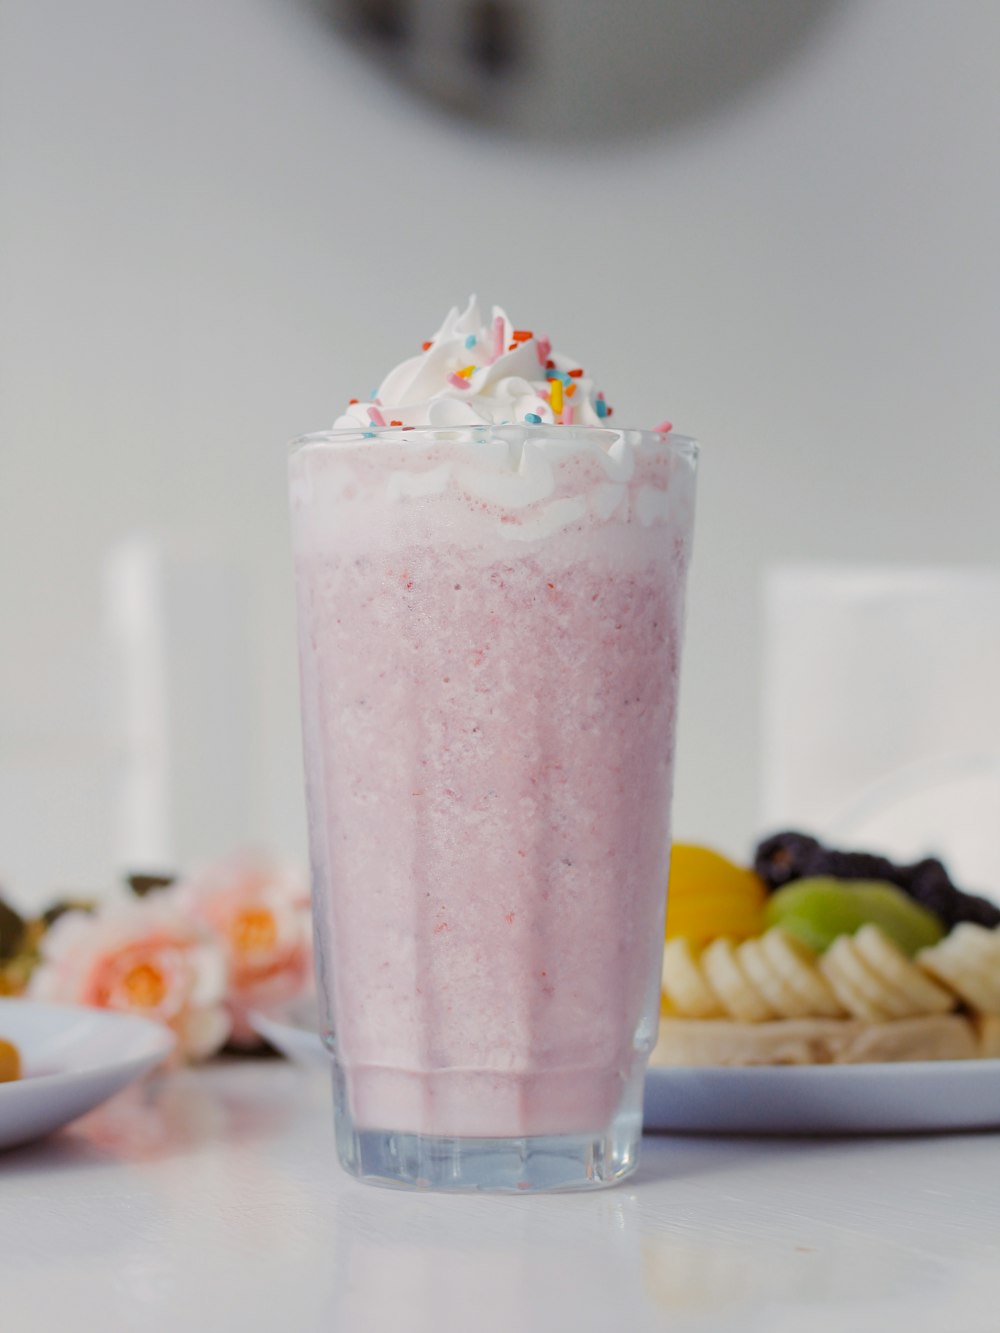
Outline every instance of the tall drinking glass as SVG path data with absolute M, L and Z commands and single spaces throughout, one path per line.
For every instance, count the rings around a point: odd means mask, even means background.
M 566 1189 L 610 1184 L 635 1169 L 640 1138 L 643 1078 L 657 1031 L 677 695 L 685 585 L 692 527 L 696 445 L 683 437 L 625 430 L 524 425 L 446 429 L 337 430 L 297 440 L 290 460 L 290 485 L 300 630 L 303 727 L 324 1037 L 333 1061 L 337 1150 L 347 1171 L 377 1182 L 448 1189 Z

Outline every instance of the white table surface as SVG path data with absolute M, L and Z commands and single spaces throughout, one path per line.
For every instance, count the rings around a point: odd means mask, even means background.
M 212 1330 L 345 1333 L 689 1332 L 846 1333 L 995 1333 L 1000 1327 L 1000 1134 L 865 1139 L 765 1140 L 646 1136 L 639 1173 L 623 1186 L 592 1194 L 534 1197 L 413 1195 L 356 1184 L 341 1172 L 334 1158 L 328 1088 L 322 1073 L 267 1061 L 223 1063 L 150 1079 L 47 1142 L 0 1154 L 0 1328 L 16 1333 Z

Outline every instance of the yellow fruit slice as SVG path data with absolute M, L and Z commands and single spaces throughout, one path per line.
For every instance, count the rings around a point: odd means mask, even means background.
M 723 935 L 738 940 L 761 934 L 763 928 L 763 909 L 766 893 L 763 883 L 753 871 L 739 866 L 709 848 L 693 844 L 678 843 L 673 846 L 668 894 L 666 938 L 685 938 L 697 947 Z
M 20 1077 L 21 1067 L 18 1049 L 8 1041 L 0 1039 L 0 1083 L 14 1081 Z

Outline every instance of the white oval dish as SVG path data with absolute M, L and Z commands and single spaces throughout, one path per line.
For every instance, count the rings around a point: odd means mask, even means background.
M 135 1016 L 91 1008 L 53 1005 L 19 998 L 0 998 L 0 1036 L 14 1043 L 22 1056 L 23 1078 L 0 1084 L 0 1148 L 7 1148 L 46 1136 L 97 1106 L 162 1061 L 172 1051 L 176 1037 L 164 1026 Z
M 317 1018 L 315 1001 L 309 1001 L 304 1003 L 290 1006 L 279 1014 L 268 1014 L 258 1011 L 249 1013 L 249 1021 L 254 1030 L 286 1058 L 299 1065 L 330 1068 L 330 1057 L 317 1031 Z

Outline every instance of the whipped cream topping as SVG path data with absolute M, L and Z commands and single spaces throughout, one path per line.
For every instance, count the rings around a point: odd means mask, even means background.
M 600 426 L 613 412 L 574 358 L 554 352 L 548 339 L 515 327 L 501 308 L 493 307 L 490 319 L 485 321 L 474 295 L 463 311 L 452 307 L 436 335 L 423 345 L 422 353 L 401 363 L 384 378 L 372 400 L 355 400 L 335 423 L 335 428 L 434 427 L 517 424 Z

